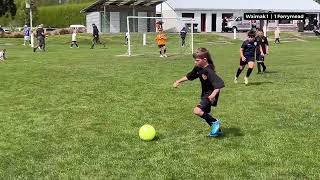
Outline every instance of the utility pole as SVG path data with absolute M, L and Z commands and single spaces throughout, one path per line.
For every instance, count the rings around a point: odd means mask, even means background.
M 29 13 L 30 25 L 30 36 L 31 40 L 30 38 L 31 43 L 31 47 L 33 48 L 34 40 L 33 29 L 33 25 L 32 18 L 33 20 L 32 15 L 32 5 L 31 0 L 27 0 L 26 3 L 26 9 L 29 9 Z

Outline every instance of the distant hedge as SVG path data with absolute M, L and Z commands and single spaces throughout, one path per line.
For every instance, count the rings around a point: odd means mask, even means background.
M 39 7 L 38 11 L 39 13 L 39 22 L 40 24 L 44 24 L 45 27 L 59 27 L 57 28 L 68 27 L 72 24 L 80 24 L 85 25 L 86 14 L 80 13 L 80 10 L 90 5 L 90 3 L 85 3 L 81 4 L 66 4 L 62 5 L 50 6 Z

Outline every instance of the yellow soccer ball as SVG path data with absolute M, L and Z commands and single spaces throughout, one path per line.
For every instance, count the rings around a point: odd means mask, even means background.
M 156 132 L 153 126 L 146 124 L 142 126 L 139 131 L 139 136 L 142 140 L 149 141 L 153 140 L 156 134 Z

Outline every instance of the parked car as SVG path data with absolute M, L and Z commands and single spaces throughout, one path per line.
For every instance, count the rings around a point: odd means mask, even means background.
M 255 29 L 256 27 L 260 27 L 260 21 L 258 20 L 244 20 L 242 16 L 241 16 L 230 19 L 229 19 L 227 24 L 226 31 L 232 31 L 233 33 L 233 30 L 240 31 L 248 31 L 252 29 Z
M 4 33 L 3 27 L 2 29 L 0 26 L 0 37 L 3 37 Z
M 52 28 L 50 27 L 48 28 L 44 28 L 45 32 L 50 32 L 56 30 L 56 28 Z
M 3 27 L 0 26 L 0 33 L 6 33 L 11 31 L 7 28 Z
M 83 25 L 70 25 L 71 30 L 72 29 L 75 29 L 79 32 L 86 32 L 86 27 Z

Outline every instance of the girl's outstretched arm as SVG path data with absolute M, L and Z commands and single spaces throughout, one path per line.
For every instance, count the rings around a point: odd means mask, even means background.
M 179 86 L 184 82 L 189 80 L 188 79 L 185 75 L 184 77 L 183 77 L 180 79 L 174 82 L 173 87 L 177 88 Z

